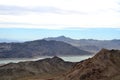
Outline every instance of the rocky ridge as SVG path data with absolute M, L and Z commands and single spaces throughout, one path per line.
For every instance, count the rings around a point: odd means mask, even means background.
M 67 43 L 59 41 L 52 41 L 40 40 L 36 40 L 34 41 L 30 41 L 22 43 L 0 43 L 0 58 L 28 58 L 42 56 L 59 56 L 57 55 L 65 56 L 70 55 L 68 56 L 73 55 L 88 55 L 92 54 L 90 52 L 79 49 L 78 48 L 71 45 Z
M 120 50 L 112 50 L 102 49 L 101 51 L 96 54 L 93 58 L 90 58 L 86 60 L 82 61 L 75 65 L 74 66 L 68 73 L 59 79 L 59 78 L 55 80 L 120 80 Z
M 40 78 L 44 76 L 48 75 L 52 76 L 50 75 L 57 75 L 57 74 L 61 75 L 61 73 L 63 73 L 72 68 L 72 67 L 75 63 L 70 62 L 66 62 L 60 58 L 55 56 L 56 57 L 50 58 L 48 58 L 36 61 L 18 62 L 20 63 L 11 63 L 1 66 L 0 67 L 0 80 L 24 80 L 26 78 L 29 80 L 31 77 L 31 79 L 36 76 L 38 76 Z

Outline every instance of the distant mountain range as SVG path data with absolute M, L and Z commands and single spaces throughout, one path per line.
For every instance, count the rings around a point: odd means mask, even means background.
M 120 49 L 120 40 L 115 39 L 113 40 L 102 40 L 86 39 L 82 39 L 78 40 L 76 39 L 72 39 L 68 37 L 62 36 L 58 36 L 60 37 L 51 37 L 45 38 L 41 40 L 37 40 L 24 42 L 19 42 L 11 41 L 13 42 L 7 41 L 9 42 L 5 43 L 4 39 L 3 42 L 0 43 L 0 58 L 23 58 L 43 56 L 54 56 L 56 55 L 65 56 L 82 55 L 90 55 L 91 53 L 95 53 L 102 49 L 102 48 L 111 49 Z
M 60 37 L 49 37 L 44 39 L 50 41 L 50 40 L 61 41 L 68 43 L 80 49 L 94 53 L 95 53 L 102 49 L 102 48 L 111 49 L 120 49 L 120 40 L 115 39 L 113 40 L 101 40 L 87 39 L 79 39 L 81 40 L 73 39 L 68 37 L 62 36 L 58 36 Z
M 0 58 L 28 58 L 32 57 L 47 56 L 68 56 L 72 55 L 70 56 L 77 55 L 88 55 L 92 54 L 90 52 L 79 49 L 78 48 L 71 45 L 67 43 L 59 41 L 52 41 L 40 40 L 36 40 L 34 41 L 30 41 L 22 43 L 0 43 Z
M 6 42 L 7 43 L 16 42 L 20 42 L 16 40 L 4 39 L 0 39 L 0 43 Z

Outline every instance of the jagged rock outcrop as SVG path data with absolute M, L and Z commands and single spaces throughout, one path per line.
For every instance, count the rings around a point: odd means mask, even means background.
M 37 76 L 42 77 L 40 76 L 54 75 L 63 73 L 72 68 L 72 67 L 75 63 L 70 62 L 66 62 L 64 61 L 60 58 L 55 56 L 56 57 L 51 58 L 47 58 L 42 60 L 34 61 L 23 62 L 15 63 L 11 63 L 1 66 L 0 67 L 0 80 L 24 80 L 24 78 L 34 77 Z M 27 80 L 29 80 L 28 78 Z
M 90 58 L 86 60 L 82 61 L 77 64 L 66 74 L 60 78 L 56 79 L 57 80 L 120 80 L 120 50 L 112 50 L 102 49 L 101 51 L 96 54 L 93 58 Z

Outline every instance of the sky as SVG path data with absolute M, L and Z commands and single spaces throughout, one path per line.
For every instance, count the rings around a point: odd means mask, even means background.
M 25 28 L 27 29 L 21 28 L 3 28 L 1 29 L 0 30 L 0 39 L 16 40 L 19 41 L 29 41 L 41 39 L 49 37 L 53 37 L 64 36 L 69 37 L 75 39 L 90 39 L 105 40 L 120 39 L 120 28 L 81 28 L 77 29 L 79 28 L 73 29 L 74 28 L 68 29 L 50 29 L 52 30 L 48 29 L 29 29 Z
M 77 39 L 84 39 L 82 38 L 89 39 L 103 39 L 101 40 L 108 39 L 118 39 L 120 38 L 119 33 L 120 35 L 120 0 L 0 0 L 0 39 L 5 39 L 24 40 L 29 40 L 40 39 L 46 37 L 55 37 L 63 35 L 66 36 Z
M 0 28 L 35 28 L 54 29 L 61 29 L 74 27 L 81 28 L 88 28 L 93 27 L 91 28 L 98 27 L 109 27 L 116 28 L 120 27 L 120 0 L 0 0 Z

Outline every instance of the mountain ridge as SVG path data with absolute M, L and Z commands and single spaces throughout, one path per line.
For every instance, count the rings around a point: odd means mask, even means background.
M 36 40 L 34 41 L 30 41 L 22 43 L 0 43 L 0 58 L 27 58 L 39 56 L 49 56 L 64 55 L 88 55 L 92 54 L 86 51 L 82 50 L 81 50 L 67 43 L 59 41 L 52 41 L 40 40 Z
M 52 58 L 48 58 L 36 61 L 30 61 L 15 63 L 11 63 L 1 66 L 0 67 L 0 80 L 120 80 L 120 50 L 116 50 L 114 49 L 110 50 L 103 48 L 95 55 L 91 58 L 89 58 L 85 60 L 78 62 L 75 63 L 71 62 L 66 62 L 60 58 L 56 56 L 55 56 Z
M 60 77 L 57 79 L 54 80 L 120 80 L 120 67 L 119 69 L 120 65 L 120 50 L 113 50 L 115 49 L 110 50 L 106 49 L 103 49 L 100 51 L 93 57 L 82 61 L 73 66 L 73 68 L 66 74 L 60 78 Z
M 57 75 L 61 75 L 61 73 L 63 73 L 72 68 L 72 66 L 76 63 L 68 62 L 67 62 L 56 56 L 55 57 L 49 58 L 44 59 L 36 61 L 30 61 L 15 63 L 11 63 L 1 66 L 0 67 L 0 80 L 24 80 L 24 79 L 26 80 L 26 78 L 28 78 L 27 80 L 28 80 L 31 79 L 29 78 L 34 79 L 35 76 L 36 78 L 39 77 L 38 79 L 44 76 L 48 75 L 48 77 L 51 76 L 53 76 L 57 74 Z
M 62 36 L 58 36 L 60 37 L 53 37 L 43 38 L 46 40 L 50 41 L 51 40 L 62 41 L 72 45 L 78 48 L 89 52 L 96 53 L 103 48 L 110 49 L 120 49 L 120 39 L 106 40 L 102 40 L 88 39 L 73 39 L 68 37 Z

